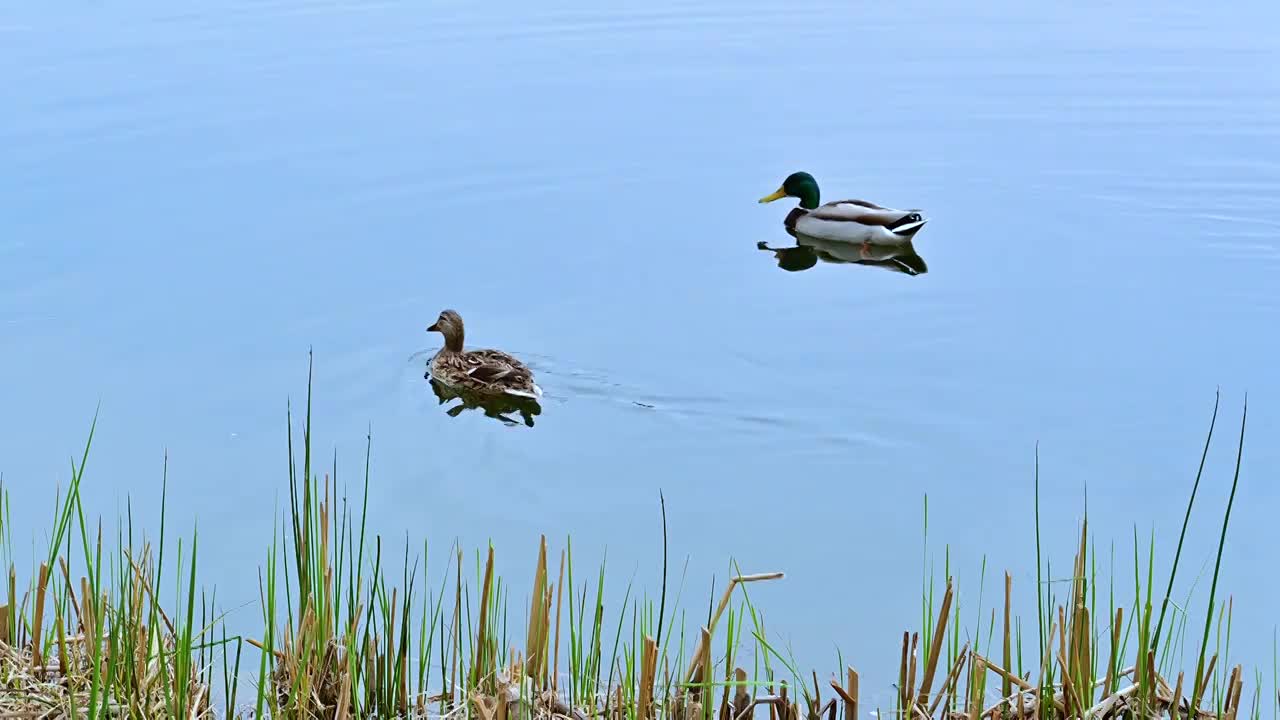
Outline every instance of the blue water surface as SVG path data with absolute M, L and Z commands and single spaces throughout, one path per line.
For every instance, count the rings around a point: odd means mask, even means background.
M 202 581 L 217 586 L 235 627 L 257 627 L 257 574 L 287 492 L 286 405 L 305 405 L 308 350 L 313 348 L 317 463 L 354 487 L 362 481 L 367 434 L 373 435 L 369 521 L 395 547 L 431 538 L 430 573 L 442 573 L 454 539 L 473 550 L 492 540 L 520 607 L 542 532 L 557 553 L 570 533 L 584 572 L 608 554 L 612 610 L 630 581 L 656 596 L 661 566 L 660 490 L 667 500 L 673 586 L 687 564 L 685 603 L 693 629 L 737 561 L 745 572 L 784 570 L 788 578 L 753 591 L 773 633 L 804 669 L 835 670 L 837 648 L 863 672 L 864 699 L 890 705 L 902 630 L 919 627 L 922 572 L 957 574 L 966 626 L 986 628 L 1007 568 L 1027 623 L 1035 623 L 1034 467 L 1039 446 L 1044 551 L 1064 579 L 1086 503 L 1103 571 L 1114 549 L 1120 601 L 1131 604 L 1133 542 L 1156 535 L 1157 577 L 1166 574 L 1218 387 L 1224 400 L 1175 596 L 1196 589 L 1193 626 L 1200 625 L 1233 467 L 1240 410 L 1247 391 L 1250 425 L 1217 599 L 1234 598 L 1233 660 L 1270 670 L 1277 578 L 1265 568 L 1277 543 L 1280 307 L 1280 4 L 1259 0 L 1235 3 L 791 2 L 672 0 L 653 2 L 390 0 L 216 0 L 191 6 L 153 1 L 6 3 L 0 21 L 0 460 L 18 548 L 44 548 L 54 500 L 101 409 L 83 492 L 86 509 L 112 524 L 130 500 L 136 524 L 157 531 L 163 457 L 168 456 L 168 521 L 177 533 L 200 525 Z M 755 204 L 800 168 L 816 175 L 828 200 L 852 196 L 926 211 L 931 220 L 914 243 L 930 270 L 919 277 L 841 264 L 785 274 L 757 242 L 784 244 L 785 203 Z M 421 376 L 440 336 L 423 331 L 446 306 L 467 318 L 469 343 L 504 348 L 529 360 L 548 395 L 534 427 L 508 427 L 476 411 L 448 417 Z

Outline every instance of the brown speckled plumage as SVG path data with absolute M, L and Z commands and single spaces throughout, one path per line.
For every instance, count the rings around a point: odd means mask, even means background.
M 430 361 L 428 371 L 431 377 L 442 384 L 480 395 L 510 395 L 533 398 L 541 397 L 541 390 L 533 381 L 532 373 L 521 361 L 506 353 L 492 349 L 463 350 L 464 328 L 462 319 L 456 311 L 446 309 L 428 330 L 442 333 L 446 344 Z

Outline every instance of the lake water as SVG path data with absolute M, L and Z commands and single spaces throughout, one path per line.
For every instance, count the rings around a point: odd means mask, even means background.
M 617 603 L 629 578 L 656 593 L 661 544 L 658 491 L 666 496 L 674 565 L 685 562 L 694 618 L 734 557 L 746 572 L 785 570 L 789 577 L 755 593 L 803 668 L 834 669 L 836 646 L 863 671 L 866 691 L 886 703 L 903 628 L 918 626 L 921 565 L 928 556 L 941 572 L 947 542 L 968 625 L 978 618 L 978 570 L 987 558 L 986 609 L 1007 567 L 1023 607 L 1034 597 L 1033 466 L 1039 442 L 1046 543 L 1065 570 L 1085 498 L 1102 553 L 1114 537 L 1123 588 L 1134 536 L 1156 531 L 1164 575 L 1219 385 L 1224 402 L 1178 596 L 1200 575 L 1200 614 L 1230 480 L 1241 401 L 1250 393 L 1249 439 L 1221 577 L 1235 599 L 1234 658 L 1269 669 L 1277 580 L 1263 569 L 1278 542 L 1280 300 L 1280 3 L 1082 3 L 1057 8 L 1019 3 L 506 2 L 275 2 L 8 3 L 0 12 L 0 469 L 14 498 L 20 537 L 42 542 L 46 515 L 100 403 L 101 415 L 84 491 L 90 511 L 111 516 L 132 496 L 137 522 L 155 529 L 163 452 L 169 453 L 171 523 L 201 526 L 204 574 L 230 608 L 250 601 L 286 481 L 285 402 L 304 402 L 308 348 L 314 347 L 316 446 L 354 484 L 372 430 L 371 522 L 390 538 L 433 538 L 438 570 L 454 537 L 472 549 L 494 540 L 501 569 L 524 588 L 542 531 L 559 547 L 568 532 L 588 567 L 607 548 Z M 919 276 L 827 263 L 788 274 L 756 243 L 789 244 L 781 223 L 793 201 L 757 205 L 792 170 L 815 174 L 828 200 L 849 196 L 926 210 L 931 221 L 914 243 L 929 271 Z M 470 344 L 505 348 L 529 360 L 548 395 L 534 427 L 508 427 L 475 411 L 448 417 L 422 375 L 441 337 L 423 331 L 446 306 L 463 313 Z M 922 504 L 930 496 L 929 550 L 922 546 Z M 231 621 L 252 626 L 258 610 L 247 607 Z

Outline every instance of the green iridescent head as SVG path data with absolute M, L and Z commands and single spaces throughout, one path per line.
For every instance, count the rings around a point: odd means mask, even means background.
M 802 171 L 794 173 L 788 176 L 780 188 L 772 194 L 761 198 L 758 202 L 763 203 L 771 202 L 786 197 L 794 197 L 799 199 L 799 206 L 806 209 L 814 209 L 818 207 L 820 199 L 820 193 L 818 184 L 811 174 Z

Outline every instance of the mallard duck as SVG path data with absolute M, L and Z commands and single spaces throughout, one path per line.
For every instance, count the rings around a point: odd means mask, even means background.
M 786 197 L 799 198 L 799 205 L 788 214 L 784 222 L 788 232 L 820 239 L 868 245 L 900 245 L 910 241 L 927 222 L 918 210 L 898 210 L 887 208 L 862 200 L 843 200 L 820 205 L 820 190 L 815 180 L 808 172 L 796 172 L 789 176 L 777 191 L 760 199 L 759 203 L 767 203 Z
M 456 311 L 447 309 L 441 312 L 436 322 L 426 329 L 430 332 L 440 332 L 444 337 L 444 346 L 431 360 L 428 366 L 428 375 L 443 385 L 480 396 L 499 396 L 504 395 L 534 399 L 541 397 L 542 391 L 534 381 L 530 370 L 519 360 L 504 352 L 486 349 L 464 351 L 463 347 L 464 335 L 463 320 Z

